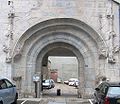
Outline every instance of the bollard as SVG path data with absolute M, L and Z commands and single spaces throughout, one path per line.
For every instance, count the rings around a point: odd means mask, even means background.
M 57 96 L 60 96 L 61 94 L 61 89 L 57 89 Z

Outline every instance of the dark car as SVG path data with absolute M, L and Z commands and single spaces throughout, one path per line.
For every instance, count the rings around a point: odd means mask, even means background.
M 18 93 L 17 92 L 16 87 L 12 82 L 5 78 L 0 78 L 0 104 L 17 104 Z
M 120 83 L 114 82 L 115 83 L 109 82 L 105 82 L 101 83 L 96 89 L 95 87 L 94 98 L 94 104 L 120 104 Z
M 55 82 L 51 79 L 45 79 L 47 80 L 43 80 L 42 87 L 43 85 L 43 89 L 50 89 L 55 87 Z

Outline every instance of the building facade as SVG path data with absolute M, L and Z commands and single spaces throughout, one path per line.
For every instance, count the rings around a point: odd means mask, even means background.
M 41 82 L 44 68 L 47 67 L 48 57 L 51 56 L 73 56 L 77 57 L 78 63 L 78 77 L 81 83 L 79 87 L 79 90 L 82 96 L 86 96 L 92 93 L 96 84 L 96 80 L 103 76 L 107 77 L 111 81 L 119 81 L 120 79 L 120 19 L 119 21 L 120 15 L 119 2 L 111 0 L 49 0 L 0 0 L 0 43 L 1 48 L 0 53 L 0 76 L 4 76 L 14 80 L 17 83 L 20 94 L 28 93 L 32 97 L 35 90 L 35 85 L 33 81 L 33 76 L 38 75 L 39 79 L 38 83 L 39 85 L 37 93 L 37 97 L 40 97 L 41 87 Z

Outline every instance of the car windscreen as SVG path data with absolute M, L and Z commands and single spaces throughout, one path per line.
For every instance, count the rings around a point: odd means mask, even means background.
M 109 87 L 108 91 L 107 96 L 111 97 L 116 96 L 120 96 L 120 86 L 112 86 L 114 87 Z
M 45 80 L 45 83 L 49 83 L 51 81 L 49 80 Z

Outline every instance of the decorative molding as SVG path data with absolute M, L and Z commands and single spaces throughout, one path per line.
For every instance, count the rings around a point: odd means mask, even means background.
M 105 50 L 107 49 L 103 49 L 103 48 L 99 50 L 99 59 L 106 59 L 108 55 L 107 51 Z
M 11 63 L 12 62 L 12 58 L 10 57 L 6 57 L 6 63 Z
M 15 17 L 15 13 L 8 13 L 8 18 L 14 18 Z
M 115 64 L 116 62 L 115 58 L 113 56 L 109 56 L 108 59 L 108 63 Z
M 17 81 L 21 81 L 22 80 L 22 76 L 16 76 L 12 78 L 14 79 L 12 80 Z
M 105 16 L 109 19 L 114 19 L 114 15 L 112 14 L 108 14 Z
M 3 45 L 3 50 L 6 54 L 7 53 L 9 52 L 9 48 L 5 45 Z
M 14 57 L 14 61 L 19 60 L 20 59 L 22 55 L 20 47 L 16 49 L 15 52 Z
M 120 47 L 118 45 L 114 47 L 114 53 L 116 53 L 120 52 Z

